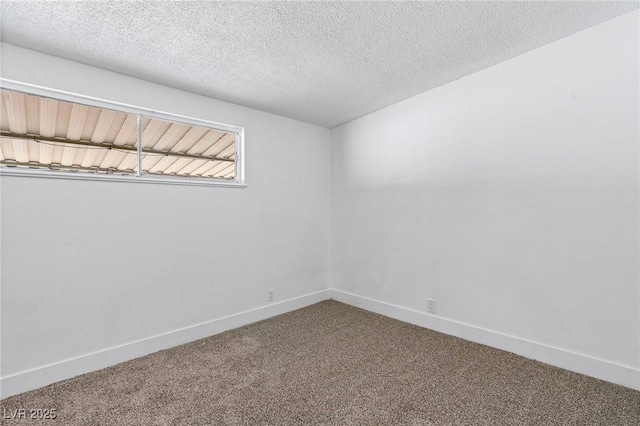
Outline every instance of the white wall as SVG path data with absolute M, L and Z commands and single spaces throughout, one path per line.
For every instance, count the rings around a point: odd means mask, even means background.
M 2 358 L 3 396 L 128 358 L 316 301 L 326 296 L 328 287 L 330 179 L 329 130 L 267 113 L 219 101 L 12 46 L 2 44 L 2 77 L 158 110 L 245 127 L 246 189 L 237 189 L 110 182 L 57 180 L 2 176 L 1 180 L 2 212 Z M 228 322 L 192 333 L 166 338 L 162 343 L 143 342 L 141 347 L 119 348 L 110 354 L 107 349 L 220 318 Z M 267 305 L 267 292 L 271 288 L 275 289 L 276 302 L 320 292 L 315 296 L 229 322 L 224 317 Z M 93 354 L 94 360 L 64 361 L 105 349 L 108 353 Z M 57 366 L 40 368 L 53 363 L 63 363 Z
M 634 12 L 350 122 L 332 131 L 332 276 L 335 298 L 489 343 L 560 365 L 640 389 L 639 206 L 639 79 L 638 12 Z M 437 315 L 449 322 L 425 314 L 427 298 L 437 299 Z

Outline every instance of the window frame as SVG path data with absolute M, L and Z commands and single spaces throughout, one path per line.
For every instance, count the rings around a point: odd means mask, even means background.
M 145 117 L 183 124 L 197 126 L 229 133 L 236 134 L 235 146 L 236 166 L 234 180 L 226 181 L 214 178 L 165 176 L 157 175 L 146 175 L 139 172 L 135 175 L 118 175 L 87 173 L 80 173 L 62 170 L 32 169 L 13 167 L 0 167 L 0 176 L 12 176 L 80 180 L 149 183 L 154 184 L 240 188 L 246 188 L 244 176 L 244 128 L 240 127 L 141 107 L 90 96 L 45 87 L 8 79 L 0 78 L 0 88 L 24 93 L 28 95 L 38 96 L 95 107 L 113 110 L 138 116 L 138 132 L 140 132 L 140 119 Z M 138 166 L 141 159 L 140 150 L 138 150 Z

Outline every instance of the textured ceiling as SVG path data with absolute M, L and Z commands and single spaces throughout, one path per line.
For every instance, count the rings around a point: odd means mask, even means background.
M 161 1 L 93 2 L 13 2 L 2 0 L 2 41 L 178 88 L 328 127 L 332 127 L 620 15 L 638 8 L 639 2 L 168 2 Z

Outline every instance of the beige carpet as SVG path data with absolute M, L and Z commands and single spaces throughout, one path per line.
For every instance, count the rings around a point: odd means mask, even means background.
M 2 401 L 3 410 L 56 408 L 56 421 L 5 420 L 5 424 L 124 425 L 293 425 L 298 424 L 409 425 L 534 424 L 557 425 L 640 425 L 640 392 L 549 366 L 512 354 L 445 335 L 370 313 L 332 301 L 326 301 L 294 312 L 29 392 Z

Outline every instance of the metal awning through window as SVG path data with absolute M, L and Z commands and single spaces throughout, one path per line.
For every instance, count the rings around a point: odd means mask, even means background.
M 0 126 L 0 165 L 7 167 L 21 167 L 107 174 L 134 175 L 138 174 L 138 116 L 134 114 L 27 94 L 2 88 L 2 102 Z M 236 165 L 236 134 L 215 129 L 142 116 L 140 121 L 142 146 L 140 150 L 142 174 L 169 176 L 209 178 L 231 180 L 235 179 Z

